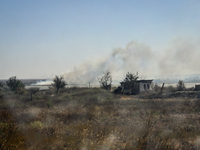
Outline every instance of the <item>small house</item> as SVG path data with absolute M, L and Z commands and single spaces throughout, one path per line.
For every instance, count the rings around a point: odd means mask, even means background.
M 138 94 L 140 92 L 151 90 L 151 85 L 153 80 L 138 80 L 136 81 L 132 84 L 125 82 L 120 82 L 122 90 L 123 93 L 128 94 Z

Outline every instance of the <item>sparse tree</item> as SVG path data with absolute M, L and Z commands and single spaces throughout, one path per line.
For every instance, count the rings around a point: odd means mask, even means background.
M 182 91 L 185 90 L 185 86 L 183 80 L 179 80 L 178 84 L 177 85 L 177 89 L 178 91 Z
M 21 80 L 17 79 L 17 77 L 15 76 L 11 77 L 7 80 L 9 81 L 6 81 L 7 86 L 11 89 L 9 90 L 16 91 L 19 89 L 24 89 L 25 85 L 23 84 Z
M 29 88 L 28 90 L 30 93 L 31 97 L 31 101 L 32 101 L 32 97 L 34 93 L 35 95 L 39 90 L 39 88 L 35 87 L 31 87 L 33 88 Z
M 134 74 L 135 73 L 130 73 L 128 72 L 125 77 L 124 82 L 126 82 L 132 84 L 136 82 L 139 77 L 138 78 L 138 73 Z
M 55 83 L 52 83 L 52 86 L 56 88 L 56 93 L 58 93 L 60 89 L 65 87 L 65 85 L 67 85 L 65 81 L 64 82 L 64 77 L 60 77 L 56 75 L 54 79 L 53 77 L 53 82 Z
M 136 94 L 139 90 L 140 89 L 136 87 L 138 87 L 138 83 L 136 82 L 139 77 L 138 78 L 138 73 L 134 74 L 135 73 L 130 73 L 128 72 L 125 77 L 124 81 L 122 82 L 125 82 L 127 87 L 129 87 L 131 91 L 130 92 L 130 93 L 134 93 L 135 90 Z
M 112 77 L 110 72 L 108 71 L 106 72 L 105 72 L 103 76 L 100 78 L 99 77 L 99 82 L 101 87 L 107 90 L 110 90 L 111 89 Z

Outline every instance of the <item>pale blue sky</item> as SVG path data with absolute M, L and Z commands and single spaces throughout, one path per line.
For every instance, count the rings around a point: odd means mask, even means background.
M 174 38 L 179 37 L 191 37 L 195 39 L 199 39 L 200 27 L 200 0 L 121 0 L 34 0 L 30 1 L 24 0 L 0 0 L 0 79 L 7 78 L 15 75 L 19 78 L 48 78 L 55 74 L 62 74 L 74 68 L 86 60 L 96 56 L 105 56 L 109 54 L 116 48 L 120 47 L 125 48 L 128 43 L 134 40 L 142 42 L 150 46 L 153 51 L 162 51 L 165 46 Z

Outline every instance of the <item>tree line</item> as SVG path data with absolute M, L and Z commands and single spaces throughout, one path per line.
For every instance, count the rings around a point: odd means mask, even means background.
M 6 83 L 7 87 L 12 91 L 14 91 L 19 94 L 23 94 L 25 91 L 25 87 L 24 83 L 15 76 L 11 77 L 6 81 Z M 102 88 L 106 90 L 111 90 L 112 81 L 112 77 L 111 72 L 107 71 L 103 73 L 103 76 L 98 79 L 101 88 Z M 53 83 L 50 85 L 56 89 L 56 93 L 58 94 L 60 89 L 64 88 L 67 84 L 63 76 L 57 76 L 57 75 L 52 79 Z M 139 78 L 138 73 L 132 73 L 128 72 L 125 76 L 122 82 L 126 82 L 127 85 L 132 88 L 136 86 L 138 78 Z M 185 90 L 185 86 L 183 81 L 181 80 L 180 79 L 177 85 L 177 89 L 180 91 Z M 29 91 L 31 96 L 31 101 L 32 99 L 32 95 L 37 93 L 39 90 L 39 88 L 37 87 L 33 87 L 26 90 Z M 0 88 L 3 88 L 4 86 L 4 85 L 1 81 L 0 83 Z M 156 89 L 158 86 L 159 85 L 155 85 L 154 88 Z

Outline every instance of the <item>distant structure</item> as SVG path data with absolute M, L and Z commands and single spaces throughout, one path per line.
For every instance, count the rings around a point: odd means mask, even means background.
M 151 85 L 153 80 L 137 80 L 134 84 L 130 85 L 130 83 L 124 82 L 120 82 L 121 86 L 122 93 L 127 94 L 138 94 L 140 92 L 151 90 Z
M 195 85 L 195 87 L 194 91 L 200 91 L 200 85 Z

